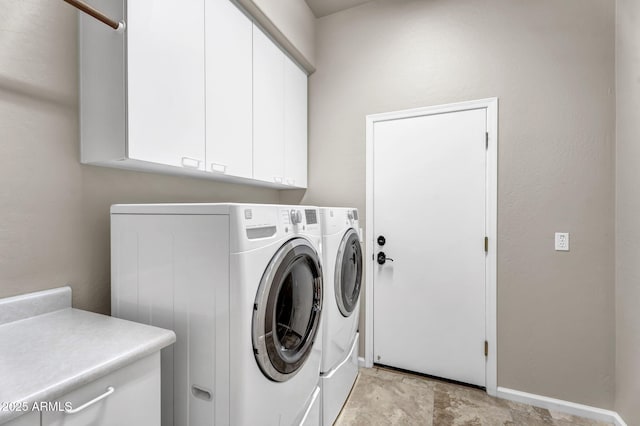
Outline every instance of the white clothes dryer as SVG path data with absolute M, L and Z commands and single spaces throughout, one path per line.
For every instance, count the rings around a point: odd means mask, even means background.
M 323 298 L 319 212 L 316 207 L 264 205 L 215 204 L 158 204 L 154 205 L 116 205 L 111 208 L 112 240 L 112 312 L 114 316 L 173 329 L 177 336 L 177 343 L 162 353 L 162 426 L 263 425 L 318 425 L 320 421 L 320 397 L 319 378 L 321 359 L 322 332 L 320 320 Z
M 323 313 L 323 351 L 320 380 L 322 393 L 322 425 L 333 425 L 348 397 L 357 377 L 358 371 L 358 343 L 359 299 L 363 273 L 363 261 L 360 237 L 358 211 L 352 208 L 320 208 L 320 220 L 322 227 L 325 299 Z

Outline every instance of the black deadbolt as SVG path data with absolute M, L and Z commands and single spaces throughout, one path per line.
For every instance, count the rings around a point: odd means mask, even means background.
M 386 238 L 384 236 L 380 235 L 377 239 L 377 241 L 378 245 L 383 246 L 384 246 L 386 242 Z

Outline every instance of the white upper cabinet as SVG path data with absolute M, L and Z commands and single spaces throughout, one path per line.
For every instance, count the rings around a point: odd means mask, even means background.
M 254 25 L 253 34 L 253 115 L 253 164 L 254 178 L 267 182 L 284 183 L 284 71 L 285 57 L 283 53 L 258 27 Z
M 285 74 L 284 85 L 285 92 L 284 113 L 284 183 L 291 186 L 307 188 L 307 76 L 290 58 L 285 58 L 285 65 L 284 70 Z
M 128 158 L 173 166 L 205 170 L 205 97 L 204 54 L 205 32 L 203 18 L 205 10 L 203 0 L 183 0 L 179 1 L 159 0 L 128 0 L 127 5 L 127 34 Z
M 307 75 L 230 0 L 124 0 L 120 3 L 109 0 L 92 0 L 92 5 L 118 20 L 126 18 L 126 31 L 117 32 L 85 14 L 80 14 L 80 36 L 81 162 L 88 164 L 192 176 L 279 188 L 306 187 L 307 157 Z
M 274 44 L 258 27 L 254 26 L 253 49 L 254 63 L 253 72 L 254 92 L 253 96 L 254 114 L 253 128 L 254 132 L 253 146 L 254 178 L 262 181 L 281 183 L 286 186 L 306 187 L 307 183 L 307 75 Z
M 205 2 L 206 96 L 206 171 L 248 178 L 253 178 L 252 128 L 252 22 L 235 6 L 229 1 L 216 0 Z

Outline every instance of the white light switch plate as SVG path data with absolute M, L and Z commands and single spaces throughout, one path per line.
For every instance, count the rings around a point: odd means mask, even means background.
M 558 251 L 569 251 L 569 233 L 565 233 L 557 232 L 555 234 L 555 250 Z

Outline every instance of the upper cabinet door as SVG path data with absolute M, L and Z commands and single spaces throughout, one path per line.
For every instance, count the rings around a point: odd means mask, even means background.
M 205 107 L 204 8 L 204 0 L 128 0 L 127 5 L 127 34 L 128 48 L 127 57 L 128 79 L 127 83 L 128 103 L 128 158 L 174 166 L 204 170 L 205 150 Z
M 307 182 L 307 75 L 293 61 L 285 57 L 285 72 L 284 87 L 285 91 L 284 114 L 284 171 L 284 183 L 293 186 L 307 188 Z
M 284 68 L 285 58 L 284 54 L 259 28 L 254 25 L 253 30 L 253 169 L 253 178 L 269 182 L 284 183 Z
M 206 171 L 250 178 L 253 172 L 252 162 L 252 22 L 230 0 L 215 0 L 205 2 L 206 96 Z

